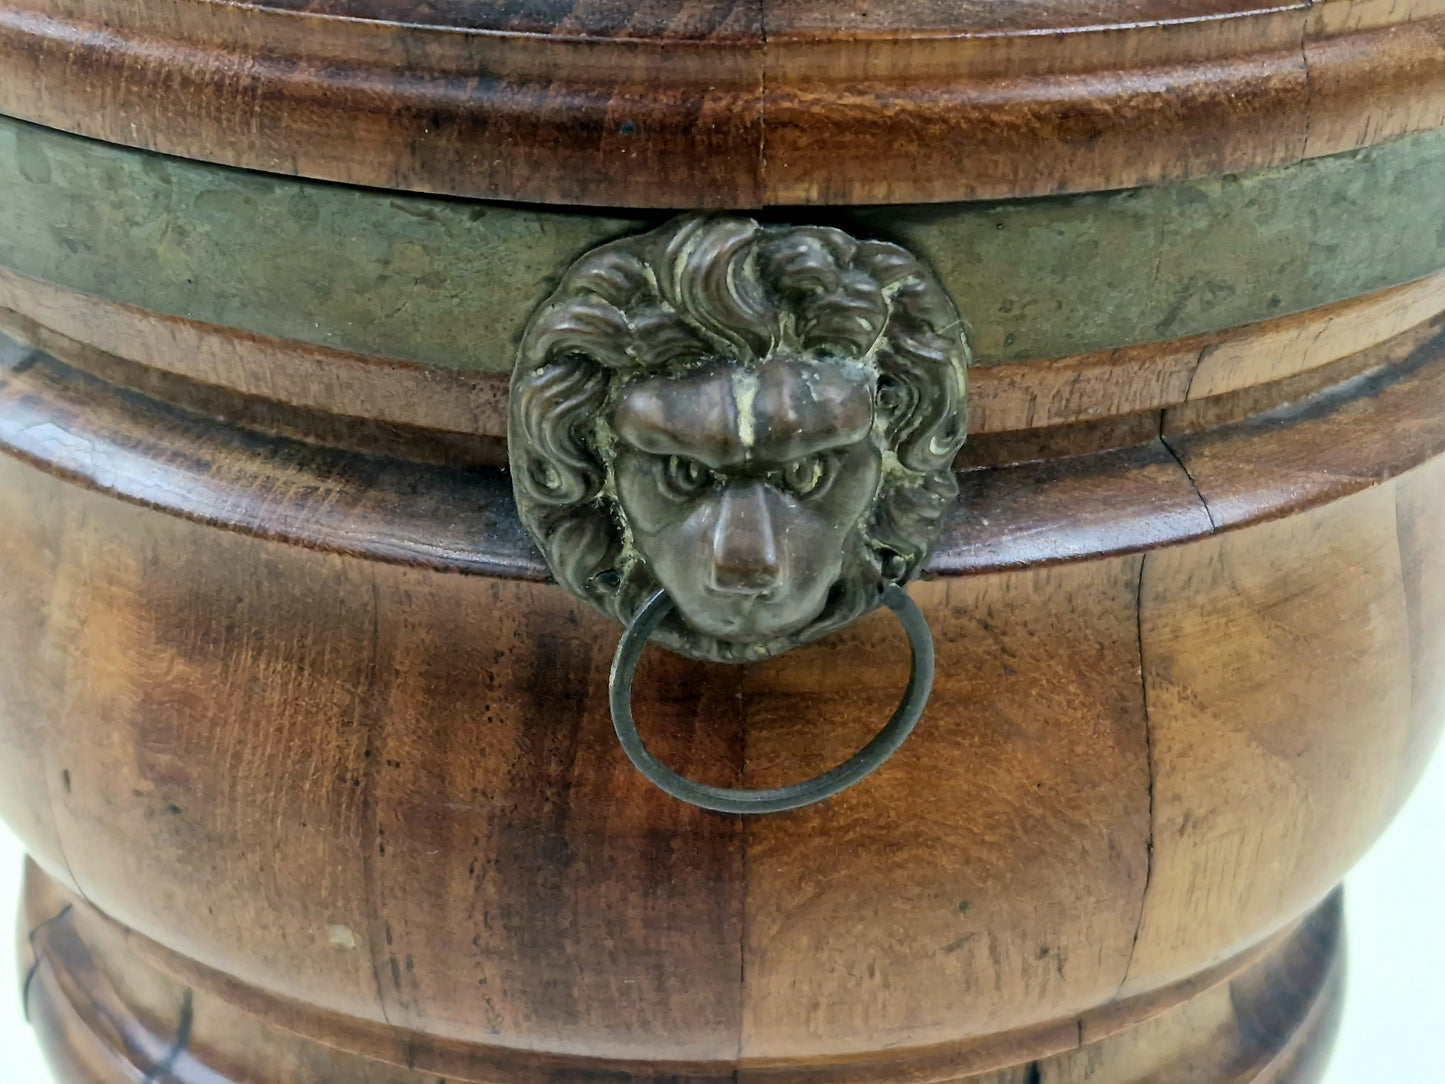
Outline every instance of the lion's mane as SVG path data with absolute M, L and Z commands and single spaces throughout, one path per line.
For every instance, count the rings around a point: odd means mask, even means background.
M 664 642 L 691 655 L 729 661 L 758 658 L 843 627 L 877 604 L 884 584 L 907 582 L 926 562 L 941 517 L 958 493 L 951 465 L 963 441 L 968 351 L 958 312 L 932 274 L 915 257 L 892 243 L 856 240 L 838 230 L 820 227 L 769 227 L 738 217 L 688 216 L 652 232 L 600 246 L 575 263 L 526 328 L 512 380 L 509 422 L 511 463 L 521 516 L 560 582 L 625 624 L 657 586 L 632 546 L 614 496 L 607 415 L 618 392 L 629 380 L 727 357 L 751 364 L 780 351 L 803 357 L 846 359 L 872 366 L 878 378 L 878 421 L 887 451 L 874 511 L 846 543 L 843 571 L 818 619 L 780 645 L 733 645 L 664 625 Z

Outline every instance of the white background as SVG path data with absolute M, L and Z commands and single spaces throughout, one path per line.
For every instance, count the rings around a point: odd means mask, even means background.
M 1445 874 L 1441 869 L 1445 853 L 1445 756 L 1437 757 L 1415 796 L 1385 837 L 1348 879 L 1346 904 L 1349 928 L 1349 990 L 1343 1028 L 1325 1084 L 1441 1084 L 1443 1073 L 1438 1047 L 1445 1020 Z M 48 1078 L 20 1011 L 18 978 L 2 979 L 16 975 L 13 937 L 0 936 L 0 1084 L 44 1084 Z M 0 906 L 13 921 L 20 874 L 21 847 L 0 829 Z

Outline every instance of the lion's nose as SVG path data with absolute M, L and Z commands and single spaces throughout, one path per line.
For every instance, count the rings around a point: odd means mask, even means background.
M 713 559 L 709 585 L 716 591 L 739 594 L 760 594 L 778 585 L 783 578 L 784 568 L 774 536 L 772 511 L 767 488 L 760 482 L 729 486 L 721 496 L 713 540 Z

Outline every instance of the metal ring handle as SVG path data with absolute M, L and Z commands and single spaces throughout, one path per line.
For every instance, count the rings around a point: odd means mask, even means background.
M 674 797 L 709 810 L 726 813 L 755 814 L 786 811 L 810 805 L 845 790 L 881 766 L 913 731 L 931 694 L 934 675 L 934 644 L 927 622 L 913 600 L 898 585 L 888 585 L 881 599 L 898 617 L 910 641 L 912 668 L 903 699 L 885 726 L 870 742 L 845 762 L 809 780 L 776 788 L 758 789 L 732 789 L 697 783 L 672 770 L 649 752 L 638 733 L 632 711 L 632 684 L 639 659 L 651 635 L 674 607 L 666 592 L 659 589 L 642 607 L 620 641 L 612 665 L 609 686 L 611 712 L 618 739 L 633 765 L 654 784 Z

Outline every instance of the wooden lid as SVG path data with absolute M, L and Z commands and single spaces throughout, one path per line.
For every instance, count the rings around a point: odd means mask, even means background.
M 613 0 L 273 0 L 267 3 L 196 0 L 8 0 L 0 9 L 0 112 L 81 134 L 210 161 L 365 185 L 496 199 L 655 208 L 922 202 L 1011 197 L 1121 187 L 1286 164 L 1445 123 L 1445 0 L 853 0 L 680 0 L 626 4 Z

